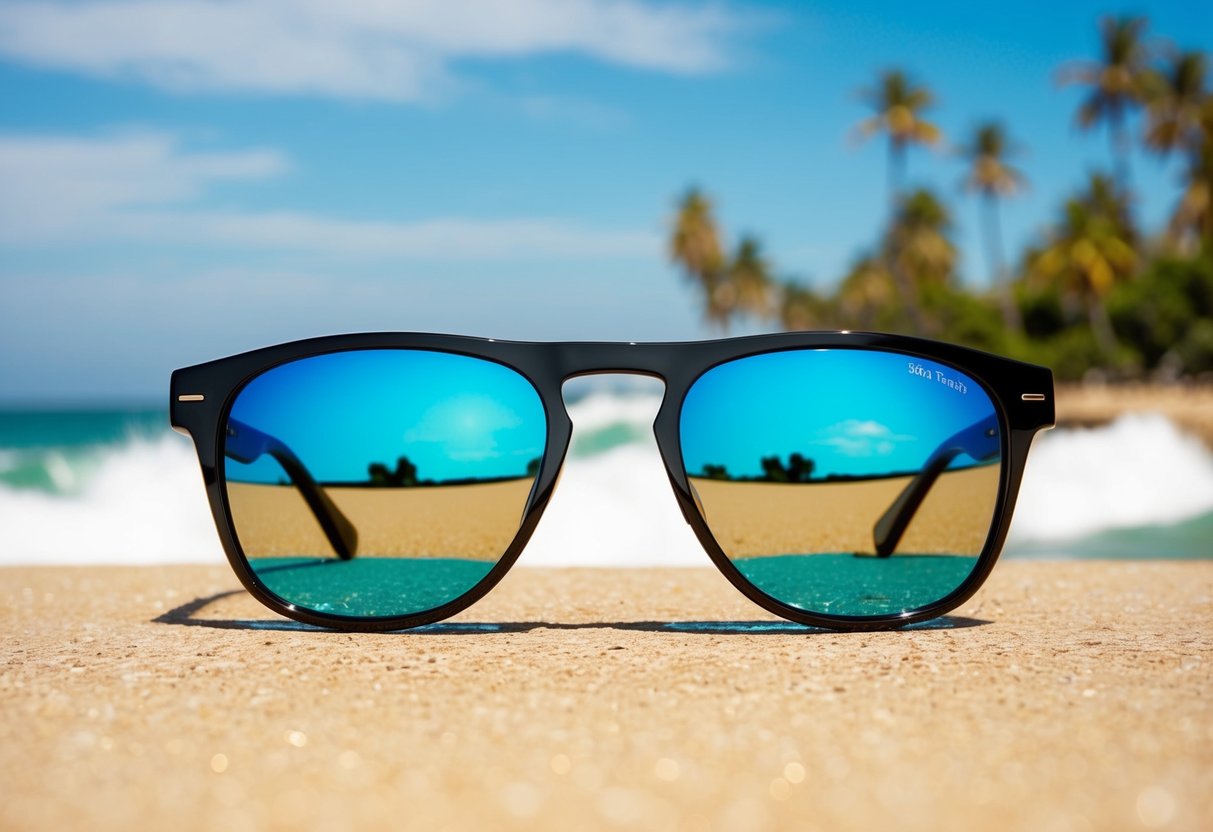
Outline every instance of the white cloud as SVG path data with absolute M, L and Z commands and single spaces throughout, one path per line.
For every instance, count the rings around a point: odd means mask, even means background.
M 152 133 L 130 133 L 102 138 L 0 136 L 0 242 L 52 241 L 77 234 L 91 225 L 104 234 L 105 218 L 116 210 L 184 201 L 200 196 L 211 183 L 226 180 L 257 180 L 277 175 L 288 168 L 286 158 L 270 149 L 219 153 L 182 153 L 173 137 Z
M 501 448 L 503 434 L 508 434 L 524 424 L 523 419 L 511 408 L 485 395 L 469 394 L 444 400 L 425 411 L 417 425 L 404 432 L 403 439 L 405 443 L 431 443 L 441 445 L 444 456 L 461 461 L 477 461 L 501 457 L 504 452 Z M 507 449 L 510 454 L 534 454 L 536 449 L 528 447 Z M 524 431 L 522 436 L 514 436 L 515 443 L 531 438 Z
M 849 420 L 838 425 L 848 436 L 859 438 L 888 437 L 891 433 L 890 427 L 871 420 Z
M 132 212 L 112 219 L 105 229 L 105 236 L 189 244 L 198 242 L 245 247 L 279 248 L 367 258 L 406 258 L 452 260 L 527 258 L 656 257 L 661 250 L 657 234 L 640 231 L 600 229 L 561 219 L 535 218 L 493 220 L 446 218 L 411 222 L 353 221 L 291 213 Z
M 287 158 L 272 150 L 197 152 L 183 149 L 173 136 L 134 132 L 96 139 L 0 136 L 0 246 L 39 246 L 120 241 L 273 249 L 367 258 L 407 258 L 445 260 L 658 257 L 661 243 L 656 232 L 598 228 L 561 218 L 474 219 L 453 217 L 408 221 L 356 221 L 301 213 L 220 211 L 197 208 L 197 201 L 215 183 L 227 180 L 257 180 L 277 175 L 290 168 Z
M 831 425 L 820 432 L 821 438 L 812 443 L 833 448 L 839 454 L 850 457 L 888 456 L 896 451 L 898 444 L 916 440 L 914 436 L 894 433 L 888 426 L 873 420 L 860 420 L 850 419 Z
M 209 0 L 97 0 L 73 3 L 17 1 L 0 4 L 0 55 L 18 63 L 105 78 L 130 79 L 177 91 L 232 91 L 391 100 L 415 102 L 439 97 L 459 83 L 454 65 L 461 59 L 501 59 L 547 54 L 575 54 L 618 65 L 668 73 L 700 74 L 725 68 L 731 39 L 739 31 L 752 26 L 751 19 L 714 4 L 706 7 L 632 0 L 402 0 L 396 3 L 379 0 L 230 0 L 216 3 Z

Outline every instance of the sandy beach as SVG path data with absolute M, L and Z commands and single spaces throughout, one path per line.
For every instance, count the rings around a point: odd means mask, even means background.
M 843 634 L 807 631 L 768 618 L 711 570 L 516 569 L 487 599 L 449 623 L 411 634 L 351 635 L 312 631 L 273 616 L 241 592 L 227 567 L 6 568 L 0 571 L 4 715 L 0 741 L 0 829 L 265 829 L 312 828 L 765 830 L 769 829 L 1198 830 L 1213 816 L 1213 634 L 1213 563 L 1006 563 L 971 603 L 938 626 L 893 633 Z
M 911 481 L 909 476 L 841 483 L 785 484 L 711 481 L 703 478 L 691 478 L 709 524 L 722 549 L 732 558 L 795 552 L 874 552 L 873 527 Z M 999 487 L 1000 465 L 990 465 L 943 473 L 935 482 L 915 514 L 899 546 L 899 551 L 976 555 L 984 546 Z
M 464 558 L 496 561 L 514 537 L 532 485 L 530 478 L 497 483 L 425 488 L 375 488 L 325 487 L 325 491 L 358 531 L 358 552 L 361 557 L 388 556 L 433 557 L 457 552 Z M 232 482 L 228 484 L 229 501 L 244 551 L 255 557 L 288 556 L 303 553 L 332 553 L 332 547 L 295 487 Z

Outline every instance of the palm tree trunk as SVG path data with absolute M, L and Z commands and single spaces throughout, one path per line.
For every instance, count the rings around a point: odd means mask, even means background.
M 894 137 L 890 137 L 888 159 L 888 179 L 889 219 L 890 225 L 895 221 L 897 214 L 904 184 L 905 152 L 905 144 Z
M 1019 309 L 1014 298 L 1011 285 L 1006 273 L 1003 253 L 1002 238 L 998 212 L 997 196 L 994 191 L 988 190 L 983 198 L 987 252 L 993 285 L 999 295 L 1004 327 L 1009 333 L 1022 334 L 1023 324 Z
M 1120 104 L 1114 104 L 1109 114 L 1109 134 L 1115 166 L 1115 178 L 1118 190 L 1123 194 L 1127 194 L 1129 188 L 1131 175 L 1130 166 L 1131 141 L 1124 123 L 1124 112 Z
M 924 317 L 913 285 L 901 267 L 899 253 L 892 243 L 886 247 L 886 265 L 905 306 L 914 335 L 927 335 Z M 888 227 L 890 241 L 896 238 L 893 232 L 898 221 L 899 210 L 903 192 L 905 159 L 905 143 L 891 136 L 889 146 L 888 179 L 890 207 Z
M 1097 343 L 1109 366 L 1114 365 L 1118 349 L 1118 342 L 1106 308 L 1101 298 L 1092 294 L 1087 301 L 1087 310 L 1089 322 Z

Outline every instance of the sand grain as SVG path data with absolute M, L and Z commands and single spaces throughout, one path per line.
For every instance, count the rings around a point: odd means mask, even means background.
M 8 568 L 0 570 L 2 728 L 0 732 L 0 828 L 7 830 L 496 829 L 809 830 L 813 829 L 998 830 L 1206 829 L 1213 814 L 1213 636 L 1213 563 L 1011 563 L 1003 563 L 953 627 L 873 634 L 806 633 L 772 621 L 711 570 L 516 570 L 480 604 L 445 626 L 410 634 L 354 635 L 307 631 L 272 616 L 239 590 L 227 567 L 117 568 Z

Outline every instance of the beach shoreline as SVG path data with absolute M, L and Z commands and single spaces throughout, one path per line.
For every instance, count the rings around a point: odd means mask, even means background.
M 1182 430 L 1200 438 L 1208 448 L 1213 449 L 1213 384 L 1179 381 L 1172 384 L 1149 382 L 1134 382 L 1111 384 L 1087 383 L 1059 383 L 1056 387 L 1056 415 L 1058 428 L 1087 428 L 1105 425 L 1126 414 L 1139 413 L 1158 413 L 1164 415 Z
M 800 629 L 766 615 L 711 569 L 516 569 L 485 599 L 452 621 L 419 632 L 369 635 L 316 631 L 274 616 L 246 595 L 226 566 L 0 568 L 0 616 L 7 633 L 0 682 L 6 704 L 0 737 L 0 827 L 7 829 L 366 829 L 407 821 L 415 828 L 732 830 L 801 829 L 1198 829 L 1213 813 L 1213 704 L 1213 638 L 1206 623 L 1213 589 L 1213 562 L 1003 562 L 975 598 L 942 623 L 901 632 L 844 634 Z

